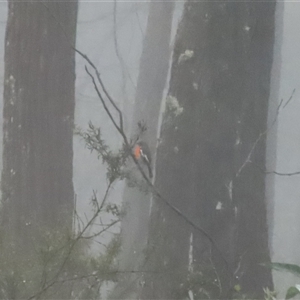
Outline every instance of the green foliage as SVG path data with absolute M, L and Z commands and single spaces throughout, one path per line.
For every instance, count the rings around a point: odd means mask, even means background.
M 296 286 L 291 286 L 293 287 L 290 287 L 287 291 L 285 299 L 290 299 L 294 297 L 300 293 L 299 287 L 298 289 Z
M 267 300 L 276 300 L 277 294 L 277 292 L 276 291 L 272 291 L 268 289 L 270 288 L 264 288 L 263 290 L 265 295 L 264 299 Z
M 117 272 L 115 259 L 120 247 L 118 236 L 110 242 L 105 253 L 94 256 L 88 252 L 89 242 L 85 240 L 75 240 L 75 238 L 64 234 L 58 231 L 41 230 L 42 236 L 35 240 L 34 250 L 29 252 L 24 252 L 19 249 L 15 249 L 12 245 L 2 245 L 0 256 L 0 299 L 29 299 L 33 298 L 38 299 L 82 299 L 87 297 L 90 299 L 99 299 L 99 291 L 103 283 L 109 281 L 115 281 Z
M 288 272 L 299 277 L 300 277 L 300 266 L 294 264 L 276 263 L 264 263 L 262 265 L 277 271 L 283 271 Z M 289 287 L 286 293 L 285 299 L 290 299 L 294 297 L 299 294 L 300 294 L 300 285 L 297 285 Z
M 74 133 L 82 137 L 85 143 L 87 148 L 92 152 L 96 152 L 99 160 L 100 158 L 103 164 L 106 164 L 107 168 L 107 172 L 106 175 L 109 182 L 113 182 L 119 179 L 123 179 L 125 175 L 122 169 L 126 162 L 128 155 L 128 151 L 124 145 L 119 151 L 115 152 L 112 151 L 102 138 L 101 129 L 96 127 L 89 121 L 89 128 L 84 132 L 78 127 Z
M 150 188 L 147 182 L 143 179 L 141 175 L 137 170 L 136 165 L 134 168 L 130 168 L 130 164 L 128 164 L 128 159 L 134 146 L 139 139 L 141 135 L 143 135 L 147 128 L 144 122 L 138 122 L 138 129 L 137 133 L 134 138 L 130 141 L 130 145 L 126 146 L 123 144 L 121 148 L 116 151 L 112 151 L 102 138 L 101 130 L 99 127 L 95 127 L 90 121 L 89 124 L 89 128 L 85 131 L 77 127 L 75 134 L 79 135 L 84 141 L 87 149 L 88 149 L 92 152 L 96 152 L 98 159 L 102 159 L 102 163 L 106 165 L 106 177 L 110 183 L 120 180 L 127 179 L 126 183 L 130 187 L 134 187 L 138 189 L 146 194 L 150 192 Z
M 293 274 L 299 277 L 300 277 L 300 266 L 294 264 L 276 263 L 269 263 L 267 264 L 262 264 L 265 266 L 270 268 L 274 270 L 281 271 L 285 271 Z
M 91 151 L 96 153 L 98 158 L 102 160 L 102 163 L 106 165 L 106 176 L 109 182 L 113 182 L 117 180 L 122 180 L 126 178 L 128 181 L 129 186 L 141 188 L 144 192 L 148 190 L 148 188 L 141 178 L 138 176 L 138 172 L 130 170 L 127 165 L 128 159 L 135 144 L 140 137 L 146 130 L 146 125 L 142 122 L 138 122 L 138 132 L 133 140 L 131 140 L 129 146 L 122 145 L 120 149 L 116 151 L 112 151 L 102 138 L 101 130 L 99 127 L 95 127 L 90 121 L 89 124 L 89 128 L 85 131 L 79 128 L 75 129 L 75 134 L 79 135 L 84 141 L 87 149 Z
M 234 285 L 235 294 L 234 294 L 232 299 L 235 300 L 254 300 L 254 297 L 252 297 L 242 292 L 242 287 L 241 289 L 240 285 L 236 285 L 235 287 Z M 273 291 L 268 288 L 264 288 L 263 290 L 264 294 L 264 300 L 276 300 L 277 292 Z

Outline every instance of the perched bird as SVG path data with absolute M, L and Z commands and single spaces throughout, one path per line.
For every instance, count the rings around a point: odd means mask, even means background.
M 134 155 L 136 159 L 144 165 L 146 165 L 148 169 L 149 174 L 149 178 L 152 178 L 153 176 L 151 164 L 151 155 L 149 147 L 146 142 L 140 141 L 138 142 L 137 142 L 134 148 Z

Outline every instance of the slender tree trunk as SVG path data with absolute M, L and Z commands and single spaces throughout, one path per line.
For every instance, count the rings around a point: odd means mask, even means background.
M 57 228 L 70 230 L 72 225 L 73 203 L 72 164 L 73 153 L 72 146 L 74 111 L 75 56 L 71 47 L 75 42 L 77 13 L 77 1 L 65 2 L 48 2 L 38 1 L 22 3 L 12 0 L 8 2 L 9 8 L 6 33 L 5 58 L 4 109 L 3 113 L 4 121 L 4 139 L 2 183 L 3 201 L 3 215 L 2 222 L 6 232 L 20 244 L 24 244 L 31 236 L 32 228 L 40 230 Z
M 144 298 L 163 299 L 180 299 L 189 297 L 189 292 L 196 298 L 230 298 L 233 286 L 238 284 L 241 288 L 241 293 L 245 293 L 254 298 L 263 298 L 263 287 L 272 288 L 271 272 L 258 264 L 269 261 L 268 237 L 265 196 L 265 174 L 259 170 L 265 168 L 266 156 L 265 133 L 267 126 L 268 105 L 270 90 L 270 74 L 273 56 L 275 1 L 267 3 L 249 1 L 240 3 L 223 1 L 219 3 L 213 2 L 196 2 L 188 1 L 185 6 L 184 14 L 177 33 L 172 68 L 169 94 L 161 132 L 161 143 L 158 149 L 156 186 L 160 193 L 195 224 L 203 228 L 215 242 L 210 242 L 203 233 L 187 223 L 159 199 L 155 201 L 151 219 L 151 237 L 149 243 L 149 263 L 154 274 L 148 273 Z
M 274 119 L 278 112 L 279 100 L 279 91 L 280 87 L 282 63 L 281 58 L 281 47 L 283 43 L 283 25 L 284 3 L 276 3 L 275 23 L 276 25 L 275 35 L 276 37 L 274 45 L 273 64 L 271 74 L 272 75 L 271 82 L 271 87 L 268 116 L 268 127 L 272 127 L 267 136 L 266 153 L 266 170 L 272 171 L 277 169 L 276 163 L 277 159 L 277 143 L 278 121 L 274 123 Z M 268 218 L 269 240 L 271 256 L 273 256 L 272 242 L 273 236 L 275 219 L 274 218 L 275 179 L 276 175 L 274 174 L 269 174 L 266 178 L 266 189 L 267 211 Z
M 132 134 L 134 135 L 138 129 L 137 125 L 140 120 L 146 123 L 147 130 L 143 138 L 148 144 L 153 155 L 155 152 L 157 141 L 157 131 L 164 88 L 166 83 L 169 65 L 170 53 L 170 42 L 174 4 L 171 2 L 160 2 L 153 1 L 150 3 L 148 20 L 140 63 L 140 70 L 137 85 L 137 89 L 132 122 Z M 144 256 L 144 252 L 147 241 L 148 225 L 150 210 L 150 195 L 147 195 L 136 188 L 125 187 L 123 201 L 126 214 L 122 221 L 122 249 L 120 266 L 122 270 L 135 270 L 143 268 Z M 120 293 L 122 298 L 129 298 L 136 297 L 135 293 L 139 287 L 138 285 L 139 281 L 134 274 L 133 278 L 126 277 L 125 282 L 118 287 L 122 292 Z M 128 291 L 124 292 L 124 287 L 130 286 Z M 131 278 L 135 284 L 129 286 Z M 114 293 L 113 297 L 117 297 Z

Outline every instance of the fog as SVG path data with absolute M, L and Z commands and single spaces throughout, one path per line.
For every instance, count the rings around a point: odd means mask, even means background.
M 300 209 L 300 200 L 299 174 L 289 174 L 300 172 L 300 100 L 299 96 L 300 84 L 300 39 L 298 31 L 300 16 L 300 3 L 283 1 L 277 4 L 274 56 L 272 68 L 269 116 L 268 125 L 272 123 L 279 107 L 276 123 L 267 134 L 266 171 L 279 173 L 266 175 L 266 190 L 270 257 L 272 262 L 288 263 L 300 265 L 299 247 L 300 223 L 298 216 Z M 86 55 L 95 64 L 108 91 L 123 113 L 126 134 L 132 139 L 137 129 L 132 127 L 138 79 L 149 10 L 148 1 L 130 2 L 93 2 L 79 1 L 76 37 L 76 48 Z M 88 252 L 94 255 L 105 252 L 108 244 L 116 236 L 120 235 L 122 240 L 127 240 L 126 249 L 121 248 L 120 253 L 114 258 L 121 270 L 130 274 L 121 274 L 113 283 L 108 280 L 101 288 L 102 297 L 107 298 L 114 289 L 118 292 L 113 294 L 113 298 L 124 299 L 146 299 L 144 292 L 145 278 L 143 272 L 145 264 L 139 264 L 140 256 L 146 260 L 146 249 L 136 249 L 135 243 L 138 235 L 142 235 L 148 247 L 151 242 L 151 220 L 153 197 L 151 193 L 145 196 L 151 203 L 146 208 L 136 209 L 122 216 L 119 222 L 102 235 L 98 236 L 88 246 Z M 95 151 L 91 153 L 81 135 L 73 135 L 73 179 L 76 210 L 81 219 L 88 220 L 93 216 L 91 201 L 94 192 L 101 200 L 108 184 L 107 167 L 97 155 Z M 112 150 L 117 151 L 122 148 L 124 142 L 117 129 L 112 123 L 97 94 L 85 67 L 88 63 L 82 56 L 76 54 L 75 108 L 75 127 L 86 130 L 90 122 L 101 128 L 102 138 Z M 299 278 L 285 273 L 273 271 L 274 288 L 278 293 L 277 299 L 284 298 L 286 291 L 289 287 L 299 283 Z M 5 32 L 7 17 L 7 3 L 0 3 L 0 78 L 4 82 L 4 60 Z M 128 179 L 114 182 L 109 192 L 107 203 L 116 204 L 121 210 Z M 163 94 L 159 119 L 159 125 L 155 128 L 157 144 L 153 145 L 153 167 L 155 171 L 156 149 L 161 142 L 160 132 L 165 102 L 169 89 L 169 84 L 171 79 L 172 56 L 171 54 L 167 82 Z M 172 23 L 170 50 L 173 54 L 176 32 L 182 16 L 184 2 L 176 1 Z M 110 214 L 104 214 L 100 222 L 109 223 L 112 219 Z M 191 288 L 186 296 L 180 298 L 193 300 L 193 293 Z M 0 88 L 1 99 L 0 109 L 3 110 L 3 84 Z M 287 107 L 278 106 L 282 98 L 284 104 L 291 97 Z M 130 224 L 139 224 L 139 228 L 131 229 Z M 188 240 L 192 239 L 192 231 L 187 231 Z M 3 164 L 1 143 L 1 169 Z M 190 246 L 186 260 L 192 250 Z M 133 162 L 124 169 L 134 166 Z M 1 140 L 4 134 L 1 127 Z M 208 242 L 200 241 L 201 245 Z M 1 126 L 4 120 L 1 116 Z M 93 233 L 93 226 L 89 231 Z
M 276 171 L 284 173 L 292 173 L 299 171 L 299 151 L 300 141 L 298 136 L 299 128 L 298 116 L 300 110 L 299 87 L 299 66 L 300 62 L 297 54 L 300 46 L 300 40 L 297 34 L 297 24 L 300 13 L 300 7 L 299 3 L 284 2 L 284 11 L 283 34 L 281 48 L 281 74 L 279 99 L 288 99 L 291 95 L 294 89 L 296 89 L 292 102 L 280 114 L 278 121 L 277 148 Z M 299 176 L 275 176 L 274 213 L 274 229 L 272 239 L 273 261 L 299 264 L 299 257 L 297 249 L 299 240 L 299 221 L 297 217 L 297 213 L 300 208 L 298 199 L 300 194 L 298 182 Z M 292 280 L 287 274 L 282 274 L 275 272 L 275 285 L 278 285 L 279 290 L 283 290 L 293 282 L 299 282 L 295 279 Z

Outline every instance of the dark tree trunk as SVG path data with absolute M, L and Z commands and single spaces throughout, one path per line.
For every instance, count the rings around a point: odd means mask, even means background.
M 66 229 L 70 230 L 72 225 L 73 200 L 72 166 L 73 152 L 72 147 L 74 111 L 75 56 L 71 46 L 75 44 L 77 12 L 77 1 L 65 2 L 27 2 L 22 3 L 11 0 L 8 4 L 9 8 L 6 34 L 5 57 L 4 110 L 4 139 L 2 184 L 3 198 L 3 223 L 9 235 L 21 243 L 25 242 L 32 233 L 31 228 L 39 229 L 54 228 Z
M 188 1 L 185 6 L 183 18 L 178 29 L 174 53 L 169 94 L 161 132 L 161 143 L 158 149 L 156 168 L 157 169 L 156 186 L 162 195 L 198 226 L 204 228 L 215 242 L 213 244 L 198 230 L 189 225 L 180 217 L 168 208 L 161 199 L 156 199 L 151 219 L 151 238 L 149 244 L 149 260 L 153 270 L 160 273 L 147 276 L 146 284 L 148 291 L 144 298 L 163 299 L 179 299 L 188 297 L 188 291 L 192 292 L 195 298 L 230 298 L 230 288 L 239 283 L 242 292 L 254 298 L 263 298 L 263 287 L 272 288 L 271 272 L 258 264 L 269 261 L 268 237 L 265 196 L 265 175 L 260 169 L 265 169 L 265 135 L 259 136 L 266 131 L 270 88 L 270 74 L 273 57 L 275 1 L 267 3 L 259 2 L 196 2 Z
M 170 2 L 160 2 L 152 1 L 150 5 L 147 25 L 141 58 L 140 62 L 138 82 L 131 127 L 133 136 L 137 131 L 139 121 L 146 122 L 147 130 L 142 138 L 147 142 L 152 153 L 154 156 L 157 142 L 157 134 L 160 111 L 163 93 L 167 79 L 170 55 L 170 43 L 174 3 Z M 123 270 L 136 270 L 143 268 L 144 260 L 144 252 L 147 241 L 148 227 L 150 209 L 151 197 L 140 191 L 136 188 L 131 188 L 126 186 L 124 192 L 123 203 L 126 213 L 122 221 L 122 251 L 120 259 L 120 268 Z M 125 281 L 119 285 L 117 290 L 121 290 L 112 297 L 131 298 L 136 297 L 136 292 L 140 287 L 138 284 L 140 275 L 133 274 L 132 277 L 126 276 Z M 128 291 L 123 289 L 129 286 Z M 133 281 L 133 285 L 128 283 Z

